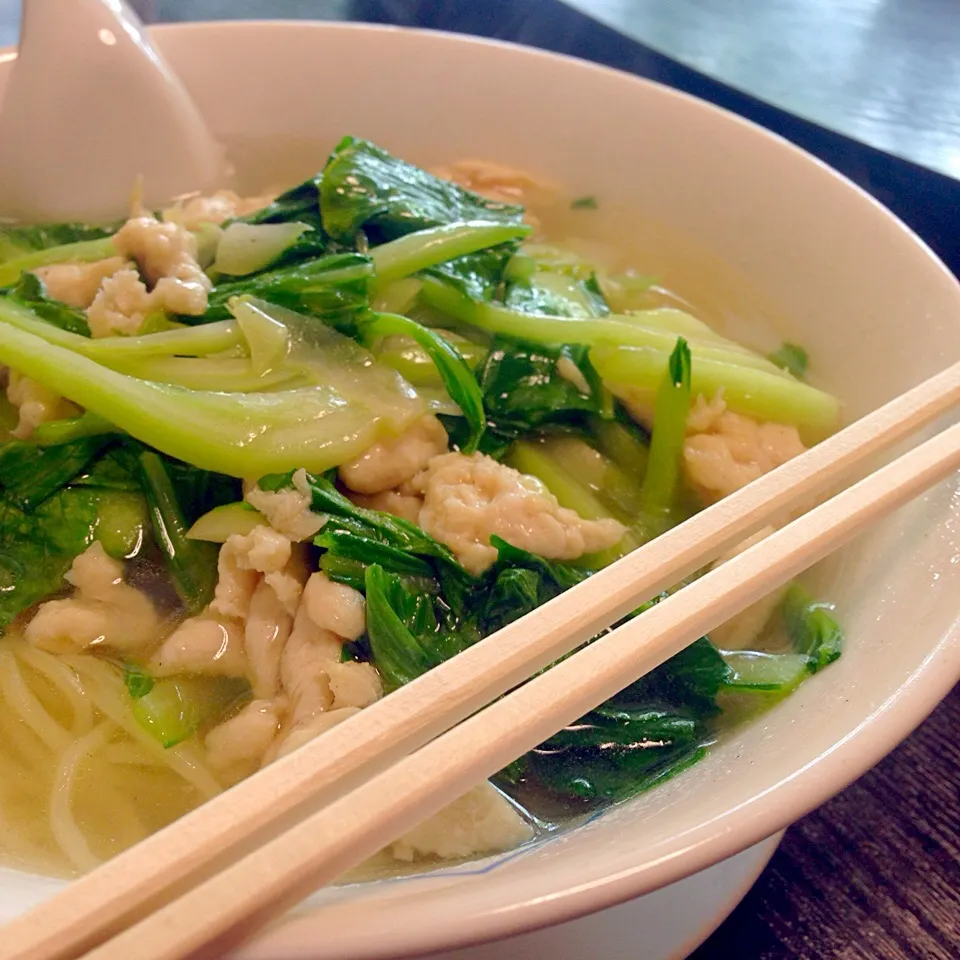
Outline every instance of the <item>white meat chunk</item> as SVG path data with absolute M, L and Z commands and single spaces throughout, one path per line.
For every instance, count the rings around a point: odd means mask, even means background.
M 78 309 L 86 309 L 93 303 L 103 280 L 133 265 L 121 257 L 116 256 L 88 263 L 78 263 L 68 262 L 39 267 L 33 271 L 42 281 L 49 296 Z
M 383 696 L 382 684 L 378 672 L 369 664 L 352 661 L 340 662 L 342 640 L 335 633 L 318 625 L 311 614 L 307 600 L 309 584 L 281 658 L 280 677 L 283 690 L 291 702 L 291 727 L 296 727 L 324 711 L 349 707 L 364 708 Z
M 119 255 L 136 261 L 142 275 L 151 289 L 151 300 L 155 308 L 186 315 L 200 315 L 207 309 L 207 296 L 213 285 L 197 261 L 197 241 L 195 235 L 177 223 L 159 221 L 148 214 L 129 219 L 114 236 L 114 245 Z
M 203 223 L 221 224 L 229 219 L 246 215 L 269 205 L 273 199 L 273 195 L 266 195 L 243 197 L 230 189 L 217 190 L 211 195 L 194 197 L 171 209 L 164 212 L 164 219 L 181 225 L 190 231 L 197 230 Z
M 267 526 L 258 526 L 249 535 L 231 535 L 220 549 L 218 560 L 218 581 L 210 608 L 216 615 L 242 619 L 247 616 L 251 600 L 260 579 L 260 574 L 278 574 L 282 576 L 292 557 L 292 543 L 287 537 Z M 274 585 L 280 584 L 280 577 L 274 577 Z
M 247 667 L 243 644 L 243 626 L 239 621 L 220 619 L 206 613 L 183 621 L 163 643 L 152 659 L 149 672 L 156 676 L 169 676 L 183 673 L 244 678 L 247 674 Z
M 357 708 L 349 707 L 336 710 L 332 710 L 319 714 L 309 721 L 291 730 L 286 737 L 275 741 L 273 748 L 266 753 L 265 762 L 270 762 L 291 753 L 311 740 L 359 712 Z
M 390 845 L 390 852 L 398 859 L 411 862 L 418 856 L 431 856 L 446 859 L 462 858 L 477 854 L 489 854 L 510 849 L 530 839 L 533 834 L 532 829 L 513 806 L 488 782 L 484 782 L 424 822 Z
M 341 646 L 339 640 L 332 634 L 316 626 L 309 617 L 303 604 L 295 620 L 295 624 L 283 651 L 280 664 L 280 678 L 283 689 L 291 704 L 289 726 L 295 728 L 332 707 L 333 703 L 333 694 L 330 688 L 328 666 L 339 658 Z
M 789 585 L 785 584 L 760 599 L 725 623 L 711 631 L 710 636 L 715 645 L 724 650 L 740 650 L 752 647 L 761 634 L 785 596 Z M 768 525 L 734 547 L 716 560 L 712 566 L 717 566 L 745 551 L 774 532 L 776 528 Z
M 340 466 L 339 475 L 342 482 L 350 489 L 362 494 L 375 494 L 398 487 L 410 480 L 427 465 L 432 458 L 448 450 L 448 436 L 443 426 L 433 414 L 420 418 L 399 435 L 376 443 L 357 459 Z
M 242 773 L 252 772 L 258 766 L 277 736 L 280 725 L 280 706 L 272 700 L 257 699 L 245 705 L 241 711 L 210 731 L 205 739 L 208 762 L 213 769 L 220 772 L 238 770 Z
M 122 269 L 105 278 L 87 311 L 87 320 L 93 338 L 121 335 L 132 336 L 139 334 L 147 316 L 154 308 L 153 299 L 136 270 L 131 267 Z
M 360 592 L 346 585 L 331 582 L 322 571 L 311 575 L 304 589 L 302 602 L 305 606 L 312 621 L 319 627 L 347 640 L 356 640 L 365 631 L 365 598 Z
M 311 498 L 296 488 L 287 488 L 274 492 L 262 490 L 259 486 L 254 486 L 245 493 L 245 500 L 263 514 L 273 529 L 295 542 L 308 540 L 318 533 L 325 522 L 325 517 L 311 511 Z
M 688 435 L 684 447 L 684 462 L 688 479 L 707 501 L 714 501 L 728 495 L 806 450 L 795 427 L 773 423 L 761 423 L 727 410 L 721 394 L 708 403 L 700 395 L 691 410 L 687 424 Z
M 435 168 L 431 171 L 438 177 L 452 181 L 465 188 L 490 199 L 505 203 L 522 204 L 531 195 L 545 192 L 546 188 L 528 174 L 515 168 L 487 160 L 471 159 L 463 159 L 448 166 Z
M 349 499 L 358 506 L 387 513 L 414 523 L 418 523 L 420 511 L 424 500 L 418 496 L 401 492 L 396 490 L 389 490 L 377 494 L 367 495 L 355 493 L 349 493 Z
M 424 504 L 419 517 L 419 526 L 452 549 L 465 568 L 478 575 L 494 562 L 498 552 L 489 542 L 494 533 L 513 545 L 550 559 L 572 560 L 618 543 L 625 533 L 624 527 L 614 519 L 585 520 L 572 510 L 560 506 L 555 498 L 538 479 L 521 473 L 482 454 L 467 455 L 451 453 L 433 459 L 427 469 L 413 482 L 424 494 Z
M 122 653 L 142 654 L 153 645 L 160 625 L 155 609 L 147 596 L 136 588 L 124 582 L 122 565 L 108 556 L 98 541 L 75 559 L 65 579 L 76 588 L 70 598 L 47 601 L 40 606 L 25 630 L 27 640 L 40 648 L 56 653 L 81 651 L 91 647 L 103 646 Z
M 21 375 L 18 371 L 11 369 L 8 373 L 6 392 L 8 401 L 18 409 L 19 417 L 17 426 L 12 432 L 14 437 L 25 439 L 31 437 L 35 428 L 44 423 L 78 415 L 79 411 L 75 406 L 48 388 L 28 377 Z
M 255 697 L 271 699 L 279 693 L 280 665 L 281 657 L 292 627 L 293 620 L 286 606 L 264 579 L 254 590 L 248 609 L 244 633 L 244 648 L 247 656 L 248 674 Z
M 333 699 L 333 709 L 341 709 L 347 707 L 365 708 L 383 697 L 382 681 L 378 673 L 371 663 L 350 660 L 343 662 L 335 661 L 328 666 L 329 683 Z

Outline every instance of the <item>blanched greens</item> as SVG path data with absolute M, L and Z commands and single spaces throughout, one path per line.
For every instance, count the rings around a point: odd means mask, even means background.
M 366 631 L 343 655 L 374 663 L 388 692 L 403 685 L 575 585 L 693 512 L 680 467 L 688 413 L 698 393 L 709 399 L 721 390 L 729 410 L 793 426 L 815 441 L 838 425 L 837 400 L 803 382 L 807 354 L 789 342 L 769 359 L 733 342 L 680 309 L 642 309 L 651 280 L 629 273 L 613 275 L 571 251 L 533 240 L 521 206 L 489 199 L 435 176 L 365 140 L 348 136 L 335 147 L 323 170 L 256 211 L 198 235 L 212 288 L 202 316 L 153 314 L 139 336 L 92 339 L 84 312 L 53 299 L 32 270 L 48 263 L 90 261 L 113 255 L 112 227 L 54 226 L 0 230 L 0 361 L 83 408 L 81 415 L 40 425 L 29 440 L 11 439 L 17 411 L 0 402 L 0 632 L 37 602 L 60 592 L 73 559 L 98 538 L 111 556 L 162 565 L 170 608 L 196 615 L 211 601 L 217 577 L 217 544 L 267 521 L 242 500 L 240 477 L 270 491 L 292 488 L 294 471 L 304 468 L 313 512 L 325 518 L 306 555 L 311 567 L 365 595 Z M 652 785 L 696 762 L 716 735 L 721 707 L 734 698 L 763 704 L 776 699 L 839 656 L 843 636 L 830 608 L 793 585 L 779 613 L 793 649 L 720 651 L 704 637 L 501 772 L 497 783 L 521 800 L 538 789 L 568 804 L 611 802 Z M 452 550 L 411 521 L 355 504 L 338 484 L 336 469 L 381 441 L 390 441 L 430 410 L 439 412 L 455 449 L 482 452 L 536 478 L 566 507 L 588 520 L 616 519 L 626 530 L 620 543 L 570 564 L 551 561 L 491 536 L 498 559 L 480 576 L 466 570 Z M 185 676 L 155 679 L 130 662 L 124 674 L 134 716 L 162 743 L 169 747 L 219 721 L 251 692 L 246 682 Z M 652 432 L 630 417 L 652 411 Z M 595 209 L 594 197 L 573 201 L 574 209 Z
M 481 220 L 520 224 L 524 213 L 523 207 L 489 200 L 433 175 L 422 169 L 392 155 L 368 141 L 348 136 L 336 146 L 324 170 L 319 188 L 320 204 L 324 228 L 331 237 L 342 243 L 353 243 L 361 229 L 371 244 L 388 241 L 415 231 L 460 221 Z

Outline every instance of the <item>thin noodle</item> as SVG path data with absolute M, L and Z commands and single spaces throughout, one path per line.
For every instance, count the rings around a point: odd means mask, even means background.
M 0 690 L 10 705 L 19 711 L 25 721 L 51 750 L 58 752 L 68 747 L 73 739 L 69 732 L 63 729 L 42 706 L 35 696 L 28 688 L 12 652 L 8 649 L 0 649 Z
M 119 786 L 111 781 L 112 764 L 102 762 L 103 750 L 99 750 L 90 756 L 89 776 L 96 776 L 97 788 L 96 804 L 104 811 L 108 811 L 111 837 L 115 842 L 113 851 L 105 852 L 106 856 L 132 845 L 149 835 L 150 831 L 144 822 L 133 801 L 127 783 Z M 100 763 L 93 765 L 96 758 L 102 759 Z
M 94 701 L 99 712 L 108 717 L 162 763 L 170 768 L 197 790 L 206 800 L 222 792 L 223 788 L 203 763 L 198 751 L 184 744 L 167 750 L 139 726 L 121 699 L 124 695 L 122 682 L 107 665 L 100 663 L 89 657 L 74 656 L 66 660 L 86 681 L 85 688 Z
M 49 760 L 51 751 L 30 726 L 15 704 L 5 703 L 6 709 L 0 711 L 0 743 L 2 743 L 2 756 L 13 762 L 16 758 L 14 754 L 19 754 L 20 761 L 29 769 L 40 770 Z M 6 702 L 0 696 L 0 703 Z
M 31 841 L 11 823 L 4 818 L 3 804 L 0 808 L 0 849 L 4 850 L 8 857 L 33 870 L 42 870 L 47 873 L 57 873 L 59 865 L 49 852 Z
M 61 757 L 51 794 L 50 807 L 50 823 L 52 831 L 61 848 L 76 868 L 83 871 L 96 866 L 101 862 L 93 853 L 83 832 L 76 822 L 72 810 L 74 789 L 80 766 L 89 754 L 106 744 L 115 731 L 114 725 L 108 721 L 104 721 L 90 732 L 73 743 Z
M 148 767 L 153 769 L 166 767 L 165 758 L 156 757 L 146 752 L 137 744 L 125 740 L 120 742 L 108 744 L 101 752 L 103 759 L 111 765 Z
M 94 721 L 92 704 L 85 694 L 80 677 L 58 658 L 24 643 L 15 648 L 15 653 L 23 662 L 42 675 L 60 692 L 70 704 L 74 718 L 73 731 L 77 736 L 93 728 Z

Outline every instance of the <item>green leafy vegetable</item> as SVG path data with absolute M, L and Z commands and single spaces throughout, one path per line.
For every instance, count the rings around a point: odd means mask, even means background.
M 216 255 L 211 268 L 214 272 L 236 276 L 243 276 L 259 272 L 276 263 L 287 255 L 289 250 L 295 246 L 302 235 L 312 229 L 308 224 L 299 222 L 268 224 L 251 224 L 235 222 L 226 226 L 218 245 Z
M 803 379 L 806 373 L 808 365 L 808 355 L 804 348 L 794 343 L 784 342 L 780 348 L 769 356 L 770 361 L 779 367 L 786 370 L 798 379 Z
M 124 683 L 131 698 L 135 700 L 139 699 L 149 693 L 153 689 L 154 683 L 154 679 L 140 668 L 131 664 L 124 664 Z
M 782 611 L 787 633 L 796 652 L 807 658 L 808 668 L 812 674 L 830 664 L 841 656 L 844 639 L 842 630 L 832 613 L 834 608 L 831 604 L 813 599 L 802 585 L 795 583 L 789 587 L 784 600 Z
M 429 596 L 409 590 L 398 575 L 388 573 L 378 564 L 371 564 L 366 567 L 364 587 L 366 598 L 367 636 L 373 658 L 387 691 L 392 690 L 409 682 L 440 663 L 444 658 L 437 655 L 433 645 L 440 635 L 434 604 Z
M 0 489 L 6 499 L 21 509 L 29 512 L 81 474 L 108 441 L 102 437 L 87 437 L 54 447 L 43 447 L 32 441 L 13 439 L 0 445 Z
M 375 267 L 378 287 L 432 267 L 522 238 L 530 232 L 530 228 L 523 224 L 480 221 L 466 221 L 446 224 L 407 234 L 373 248 L 370 252 Z M 451 276 L 455 275 L 454 271 L 468 265 L 466 261 L 452 269 Z M 503 269 L 498 259 L 498 272 Z
M 840 405 L 835 397 L 811 387 L 781 372 L 772 374 L 760 369 L 742 365 L 732 357 L 722 361 L 706 355 L 691 343 L 693 366 L 691 381 L 691 395 L 715 396 L 721 389 L 728 409 L 757 420 L 796 425 L 807 443 L 819 441 L 834 431 L 840 420 Z M 662 351 L 639 346 L 594 346 L 590 352 L 590 360 L 609 389 L 625 402 L 646 405 L 652 400 L 667 357 Z
M 213 544 L 187 538 L 187 532 L 190 525 L 185 516 L 172 480 L 161 457 L 155 453 L 144 452 L 139 457 L 142 482 L 147 499 L 156 542 L 165 556 L 167 566 L 179 594 L 189 613 L 194 614 L 203 609 L 212 598 L 217 581 L 217 547 Z
M 232 220 L 227 228 L 234 222 L 253 225 L 291 223 L 302 223 L 312 228 L 299 236 L 295 243 L 286 249 L 280 261 L 284 264 L 323 256 L 328 253 L 338 252 L 337 245 L 332 244 L 323 227 L 319 203 L 319 186 L 322 175 L 318 174 L 276 197 L 274 201 L 263 208 Z
M 367 257 L 354 253 L 343 253 L 295 263 L 238 280 L 218 283 L 208 297 L 208 309 L 202 319 L 203 323 L 229 317 L 228 301 L 237 296 L 256 297 L 318 318 L 351 336 L 356 330 L 357 324 L 369 307 L 369 291 L 374 272 L 373 262 Z M 197 322 L 197 318 L 183 317 L 186 322 Z
M 552 347 L 498 336 L 492 343 L 485 363 L 478 376 L 488 420 L 492 428 L 505 437 L 520 436 L 548 423 L 575 423 L 584 413 L 599 414 L 607 410 L 607 399 L 599 379 L 589 361 L 587 348 L 575 345 Z
M 523 208 L 486 199 L 447 181 L 442 180 L 367 141 L 347 136 L 335 148 L 324 170 L 319 192 L 324 227 L 330 236 L 343 243 L 353 243 L 361 229 L 375 245 L 415 231 L 460 221 L 482 220 L 518 224 L 523 218 Z
M 197 519 L 186 533 L 188 539 L 206 541 L 213 543 L 224 543 L 232 535 L 248 536 L 256 527 L 267 525 L 266 518 L 250 505 L 244 502 L 222 504 L 209 510 Z
M 307 223 L 315 228 L 319 227 L 322 235 L 322 226 L 320 221 L 319 190 L 321 175 L 317 175 L 280 194 L 268 205 L 250 213 L 233 219 L 230 223 L 265 224 L 300 222 Z
M 53 446 L 70 443 L 79 439 L 99 436 L 117 432 L 112 424 L 95 414 L 84 413 L 79 416 L 42 423 L 34 428 L 32 438 L 38 445 Z
M 469 426 L 470 434 L 463 448 L 467 454 L 476 450 L 486 427 L 483 396 L 470 368 L 451 341 L 439 333 L 424 326 L 409 318 L 394 314 L 378 314 L 368 327 L 369 336 L 376 337 L 399 335 L 410 337 L 425 351 L 435 365 L 450 397 L 456 403 Z
M 26 255 L 51 248 L 61 248 L 66 245 L 80 242 L 100 240 L 113 234 L 119 225 L 100 226 L 72 223 L 10 226 L 0 230 L 0 263 L 20 258 Z
M 549 316 L 576 318 L 602 317 L 608 315 L 610 311 L 596 280 L 592 275 L 582 279 L 564 272 L 549 270 L 537 270 L 527 278 L 507 283 L 505 303 L 508 308 L 521 312 Z
M 599 205 L 595 196 L 589 195 L 584 195 L 571 201 L 570 205 L 571 209 L 580 210 L 584 209 L 593 210 L 597 210 Z
M 245 681 L 219 677 L 178 677 L 155 680 L 150 688 L 132 700 L 131 710 L 136 721 L 167 749 L 185 740 L 200 728 L 213 725 L 220 720 L 236 705 L 249 696 L 249 686 Z
M 511 241 L 474 253 L 468 254 L 446 262 L 430 267 L 420 275 L 444 284 L 461 295 L 473 301 L 492 301 L 502 287 L 505 270 L 517 248 L 517 242 Z
M 90 333 L 85 313 L 48 296 L 44 283 L 35 273 L 25 272 L 8 296 L 16 302 L 33 310 L 35 314 L 50 324 L 78 335 L 89 337 Z
M 739 650 L 722 652 L 722 656 L 731 670 L 731 674 L 724 684 L 727 689 L 734 691 L 786 694 L 796 688 L 808 674 L 808 659 L 805 655 L 796 653 L 770 653 L 758 651 Z
M 682 454 L 691 399 L 691 356 L 687 342 L 679 337 L 676 346 L 669 359 L 666 373 L 657 395 L 647 471 L 644 479 L 641 498 L 643 512 L 656 523 L 668 523 L 678 497 Z
M 299 361 L 295 373 L 313 385 L 273 391 L 244 393 L 196 390 L 158 382 L 121 374 L 74 352 L 75 345 L 94 343 L 51 327 L 22 308 L 0 298 L 0 361 L 51 387 L 93 413 L 110 420 L 118 428 L 170 456 L 210 471 L 241 477 L 300 467 L 322 471 L 362 453 L 387 429 L 398 431 L 422 412 L 422 404 L 393 371 L 372 362 L 370 354 L 322 324 L 311 324 L 295 315 L 286 319 L 300 324 L 297 337 L 302 349 L 291 353 L 290 362 Z M 173 331 L 156 337 L 183 337 L 190 331 Z
M 103 534 L 105 549 L 114 556 L 127 556 L 140 537 L 135 527 L 139 498 L 127 493 L 80 486 L 62 488 L 27 513 L 5 496 L 0 498 L 0 630 L 6 628 L 16 616 L 34 604 L 61 590 L 65 585 L 63 578 L 75 558 Z

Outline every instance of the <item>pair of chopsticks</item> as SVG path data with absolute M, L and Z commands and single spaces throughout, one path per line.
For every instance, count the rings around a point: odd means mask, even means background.
M 677 652 L 851 539 L 866 527 L 960 468 L 960 424 L 955 424 L 812 510 L 540 675 L 528 679 L 646 601 L 686 577 L 774 519 L 799 508 L 878 455 L 956 407 L 960 399 L 959 362 L 828 439 L 375 704 L 65 888 L 63 892 L 0 929 L 0 960 L 167 960 L 220 956 L 276 915 L 368 857 Z

